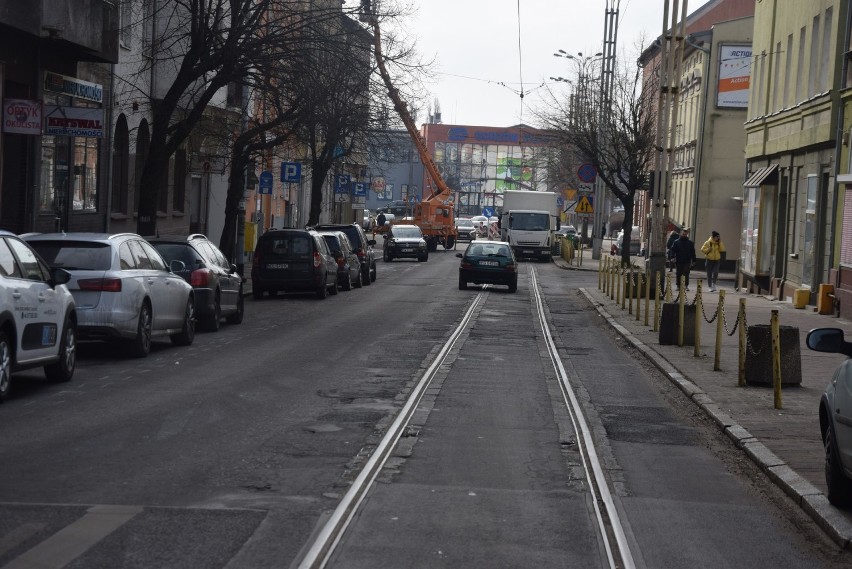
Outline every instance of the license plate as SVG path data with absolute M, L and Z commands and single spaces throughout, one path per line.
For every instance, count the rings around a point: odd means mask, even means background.
M 535 253 L 534 250 L 523 250 L 522 253 L 525 254 L 530 254 L 530 255 Z
M 284 263 L 272 263 L 266 265 L 267 269 L 286 269 L 288 268 L 288 264 Z
M 500 262 L 494 261 L 481 261 L 480 260 L 479 265 L 484 266 L 498 266 Z
M 401 249 L 401 252 L 405 253 L 409 253 L 413 252 L 413 249 L 409 248 L 405 248 Z

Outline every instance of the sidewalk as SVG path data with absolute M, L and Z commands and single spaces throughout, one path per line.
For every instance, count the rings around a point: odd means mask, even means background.
M 653 331 L 653 302 L 648 326 L 644 326 L 644 299 L 641 308 L 641 321 L 631 314 L 595 286 L 580 290 L 611 325 L 639 350 L 688 396 L 780 487 L 816 521 L 831 538 L 843 548 L 852 547 L 852 511 L 839 510 L 830 504 L 825 496 L 824 453 L 820 432 L 818 413 L 819 400 L 835 369 L 845 359 L 842 355 L 813 352 L 804 345 L 808 330 L 819 327 L 839 327 L 852 336 L 852 322 L 818 314 L 810 307 L 796 310 L 791 303 L 739 292 L 734 289 L 733 275 L 720 275 L 719 288 L 726 291 L 724 308 L 726 328 L 723 334 L 720 364 L 721 371 L 713 371 L 716 323 L 706 323 L 714 316 L 720 294 L 703 292 L 704 315 L 696 315 L 702 320 L 699 357 L 694 357 L 694 346 L 659 345 L 658 332 Z M 774 409 L 774 396 L 772 387 L 738 386 L 738 333 L 730 335 L 736 322 L 739 299 L 746 297 L 746 319 L 748 325 L 769 324 L 772 310 L 779 310 L 779 324 L 799 328 L 802 382 L 800 386 L 784 386 L 782 390 L 782 409 Z M 601 261 L 591 259 L 591 250 L 585 250 L 581 267 L 576 260 L 570 265 L 558 256 L 554 258 L 556 265 L 567 270 L 597 271 Z M 686 303 L 693 303 L 698 279 L 704 276 L 701 271 L 694 271 Z

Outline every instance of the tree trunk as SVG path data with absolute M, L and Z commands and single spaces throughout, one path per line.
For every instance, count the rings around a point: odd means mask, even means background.
M 166 138 L 163 132 L 155 126 L 153 131 L 147 156 L 140 176 L 138 201 L 137 234 L 144 236 L 153 236 L 157 234 L 157 214 L 160 192 L 167 191 L 167 179 L 169 167 L 169 156 L 165 149 Z
M 323 192 L 328 173 L 331 169 L 330 165 L 324 165 L 323 163 L 313 162 L 311 172 L 312 176 L 310 209 L 308 225 L 318 225 L 322 207 Z
M 240 219 L 240 210 L 239 205 L 243 197 L 245 186 L 245 170 L 248 163 L 243 146 L 235 145 L 232 150 L 228 189 L 226 199 L 224 224 L 219 243 L 219 248 L 231 262 L 236 263 L 237 254 L 237 237 L 240 223 L 245 221 Z
M 630 266 L 630 258 L 632 235 L 633 220 L 634 204 L 633 195 L 632 193 L 624 197 L 622 201 L 624 208 L 624 219 L 622 224 L 623 238 L 622 236 L 621 261 L 623 266 Z

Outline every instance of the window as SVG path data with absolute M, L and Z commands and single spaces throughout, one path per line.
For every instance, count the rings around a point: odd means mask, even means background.
M 819 43 L 820 21 L 819 14 L 813 18 L 813 23 L 811 32 L 810 57 L 810 63 L 808 77 L 808 98 L 813 97 L 817 91 L 817 71 L 819 63 Z
M 136 261 L 131 253 L 128 243 L 122 243 L 119 248 L 120 269 L 125 270 L 129 270 L 134 269 L 136 265 Z
M 784 56 L 785 64 L 783 94 L 781 105 L 782 108 L 788 108 L 791 104 L 789 96 L 789 90 L 792 71 L 792 66 L 793 35 L 789 34 L 787 40 L 787 47 Z
M 828 75 L 830 56 L 831 58 L 831 43 L 833 12 L 832 7 L 828 7 L 825 12 L 825 17 L 823 25 L 822 48 L 820 52 L 819 82 L 818 87 L 820 92 L 827 92 L 830 88 Z
M 17 267 L 14 257 L 5 239 L 0 239 L 0 273 L 7 277 L 21 277 L 20 272 Z
M 774 57 L 772 58 L 774 70 L 773 71 L 773 82 L 771 88 L 772 96 L 773 100 L 772 105 L 772 110 L 776 111 L 783 107 L 783 100 L 778 100 L 782 93 L 780 86 L 780 72 L 781 64 L 780 66 L 781 50 L 781 42 L 777 42 Z
M 121 0 L 120 15 L 120 46 L 128 49 L 131 47 L 132 27 L 132 4 L 133 0 Z
M 142 246 L 140 241 L 135 240 L 127 242 L 135 260 L 135 267 L 144 270 L 152 270 L 153 266 L 145 251 Z
M 16 239 L 9 239 L 5 241 L 14 252 L 20 264 L 21 273 L 24 278 L 39 281 L 46 281 L 50 278 L 46 268 L 40 263 L 38 258 L 28 246 L 22 242 Z
M 86 137 L 75 137 L 74 144 L 73 189 L 72 210 L 77 211 L 97 211 L 98 168 L 98 151 L 100 143 L 99 139 Z
M 806 27 L 800 29 L 797 62 L 797 76 L 795 96 L 795 103 L 801 102 L 804 98 L 804 93 L 803 89 L 804 82 L 802 76 L 805 70 L 804 68 L 805 62 L 804 58 L 806 35 Z
M 159 253 L 148 243 L 144 241 L 140 241 L 139 243 L 144 251 L 151 265 L 151 269 L 165 271 L 168 269 Z

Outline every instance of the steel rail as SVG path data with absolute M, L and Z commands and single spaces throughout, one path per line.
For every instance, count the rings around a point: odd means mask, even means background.
M 546 317 L 535 268 L 530 267 L 530 288 L 534 294 L 536 310 L 549 355 L 555 370 L 568 408 L 575 432 L 578 437 L 582 436 L 582 444 L 578 444 L 583 465 L 589 484 L 598 523 L 605 546 L 607 556 L 611 569 L 636 569 L 627 539 L 600 463 L 591 433 L 579 403 L 574 392 L 552 336 Z M 609 526 L 613 533 L 621 560 L 621 565 L 614 559 L 605 521 L 601 512 L 597 493 L 594 488 L 597 487 L 609 521 Z

